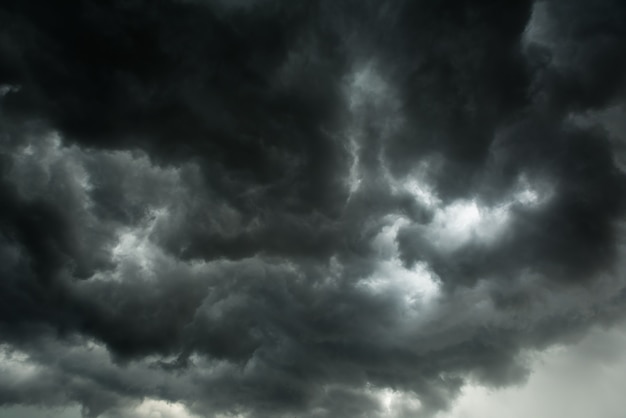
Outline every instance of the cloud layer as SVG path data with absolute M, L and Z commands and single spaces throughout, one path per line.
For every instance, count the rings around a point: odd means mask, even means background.
M 147 416 L 155 410 L 163 416 L 322 417 L 427 417 L 448 409 L 467 382 L 499 387 L 522 381 L 530 373 L 524 354 L 585 334 L 595 324 L 611 324 L 624 314 L 624 219 L 626 128 L 623 123 L 626 64 L 626 7 L 618 0 L 582 1 L 293 1 L 261 0 L 65 1 L 21 0 L 0 7 L 0 405 L 81 406 L 84 416 Z

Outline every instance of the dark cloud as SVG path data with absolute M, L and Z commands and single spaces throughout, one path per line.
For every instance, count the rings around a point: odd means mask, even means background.
M 148 416 L 147 407 L 166 415 L 358 417 L 430 416 L 446 409 L 469 381 L 500 387 L 524 380 L 529 371 L 523 353 L 582 335 L 595 323 L 610 323 L 624 315 L 624 178 L 623 76 L 626 8 L 616 1 L 582 2 L 523 1 L 309 2 L 266 0 L 210 1 L 86 1 L 50 2 L 30 0 L 0 5 L 0 377 L 0 405 L 81 406 L 84 416 Z
M 624 92 L 624 69 L 626 62 L 621 52 L 625 46 L 625 32 L 626 12 L 619 2 L 611 0 L 599 1 L 592 4 L 580 1 L 566 3 L 548 0 L 536 3 L 527 34 L 528 42 L 526 46 L 530 64 L 535 68 L 535 77 L 532 88 L 536 100 L 556 110 L 579 110 L 591 107 L 600 107 L 622 97 Z

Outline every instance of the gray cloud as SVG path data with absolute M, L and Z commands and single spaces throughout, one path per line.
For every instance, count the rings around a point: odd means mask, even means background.
M 531 355 L 529 361 L 535 365 L 535 370 L 526 385 L 498 390 L 488 390 L 469 386 L 455 405 L 452 411 L 440 414 L 440 418 L 493 418 L 508 414 L 512 417 L 550 417 L 560 414 L 583 418 L 595 414 L 616 418 L 622 415 L 623 404 L 620 390 L 622 386 L 625 366 L 623 351 L 625 341 L 623 323 L 611 329 L 594 328 L 582 339 L 555 347 L 539 355 Z
M 213 1 L 109 2 L 89 1 L 55 4 L 33 0 L 0 6 L 0 84 L 0 345 L 0 404 L 16 415 L 30 407 L 107 417 L 182 416 L 307 417 L 429 417 L 449 409 L 468 381 L 497 388 L 524 381 L 532 372 L 524 354 L 583 336 L 597 324 L 610 324 L 624 317 L 624 163 L 622 26 L 625 8 L 616 2 L 492 2 L 488 1 L 352 2 Z

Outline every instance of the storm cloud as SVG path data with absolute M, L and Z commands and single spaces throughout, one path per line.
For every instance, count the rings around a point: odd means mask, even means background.
M 37 406 L 51 411 L 78 406 L 86 417 L 194 416 L 237 417 L 430 417 L 448 410 L 469 382 L 499 388 L 525 381 L 532 369 L 526 353 L 585 337 L 589 330 L 623 321 L 626 307 L 626 199 L 626 4 L 619 0 L 561 1 L 420 0 L 416 1 L 143 0 L 8 0 L 0 8 L 0 407 Z

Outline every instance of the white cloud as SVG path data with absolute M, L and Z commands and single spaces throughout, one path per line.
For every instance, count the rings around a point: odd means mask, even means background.
M 427 184 L 413 181 L 406 185 L 418 184 L 411 189 L 417 200 L 423 202 L 435 208 L 433 221 L 425 227 L 425 235 L 436 248 L 441 251 L 453 251 L 473 242 L 478 242 L 484 245 L 494 244 L 509 229 L 513 216 L 513 210 L 517 207 L 532 210 L 538 208 L 547 202 L 553 196 L 553 190 L 545 183 L 531 183 L 526 176 L 521 176 L 514 188 L 508 195 L 499 202 L 490 206 L 484 205 L 475 199 L 462 199 L 456 200 L 446 205 L 442 205 L 439 199 L 431 191 Z
M 439 278 L 431 271 L 426 263 L 417 263 L 409 268 L 404 266 L 399 256 L 398 244 L 396 240 L 399 229 L 409 223 L 407 219 L 399 216 L 392 219 L 391 223 L 383 228 L 373 242 L 373 247 L 377 250 L 380 260 L 376 270 L 372 275 L 360 282 L 361 286 L 375 294 L 382 295 L 391 295 L 397 298 L 405 309 L 418 308 L 434 299 L 439 293 Z
M 129 413 L 129 417 L 136 418 L 195 418 L 199 416 L 190 413 L 184 405 L 180 403 L 173 403 L 155 399 L 145 399 L 144 401 L 132 410 L 127 412 Z

